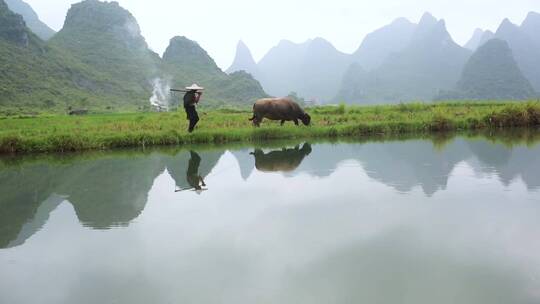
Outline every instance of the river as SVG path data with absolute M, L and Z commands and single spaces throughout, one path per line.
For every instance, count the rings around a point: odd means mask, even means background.
M 454 138 L 350 142 L 299 142 L 271 143 L 258 147 L 229 146 L 106 152 L 75 155 L 0 158 L 0 303 L 295 303 L 490 303 L 540 303 L 540 142 L 459 136 Z

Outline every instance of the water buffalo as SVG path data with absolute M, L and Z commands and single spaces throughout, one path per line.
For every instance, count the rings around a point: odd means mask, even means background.
M 289 98 L 267 98 L 258 100 L 254 105 L 253 110 L 253 117 L 250 119 L 257 128 L 265 117 L 271 120 L 280 120 L 282 126 L 287 121 L 293 121 L 297 126 L 299 119 L 306 126 L 310 125 L 311 117 L 295 102 Z
M 86 115 L 88 114 L 88 110 L 84 109 L 79 109 L 81 110 L 71 110 L 67 113 L 71 116 L 75 116 L 77 115 L 79 116 Z

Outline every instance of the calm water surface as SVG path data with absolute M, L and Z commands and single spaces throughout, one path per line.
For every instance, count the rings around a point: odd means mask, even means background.
M 458 138 L 442 143 L 425 140 L 355 143 L 303 143 L 263 148 L 166 150 L 142 153 L 122 152 L 72 157 L 20 160 L 0 160 L 0 303 L 355 303 L 490 303 L 540 303 L 540 145 L 534 143 L 509 145 L 494 140 Z

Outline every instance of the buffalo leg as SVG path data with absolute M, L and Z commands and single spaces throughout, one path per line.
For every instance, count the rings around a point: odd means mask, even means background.
M 295 119 L 294 122 L 297 127 L 299 124 L 299 123 L 298 119 Z
M 285 120 L 281 120 L 281 126 L 283 126 L 285 124 Z
M 252 121 L 253 126 L 257 126 L 258 118 L 256 114 L 254 113 L 253 117 L 249 120 Z
M 256 117 L 253 120 L 253 125 L 256 127 L 260 127 L 260 123 L 262 122 L 262 118 Z

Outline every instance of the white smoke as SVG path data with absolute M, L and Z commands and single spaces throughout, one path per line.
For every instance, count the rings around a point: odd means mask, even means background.
M 169 82 L 164 80 L 160 78 L 157 78 L 152 81 L 153 89 L 153 94 L 149 100 L 152 106 L 159 110 L 164 110 L 168 111 L 170 107 L 170 95 L 169 93 L 171 88 Z

